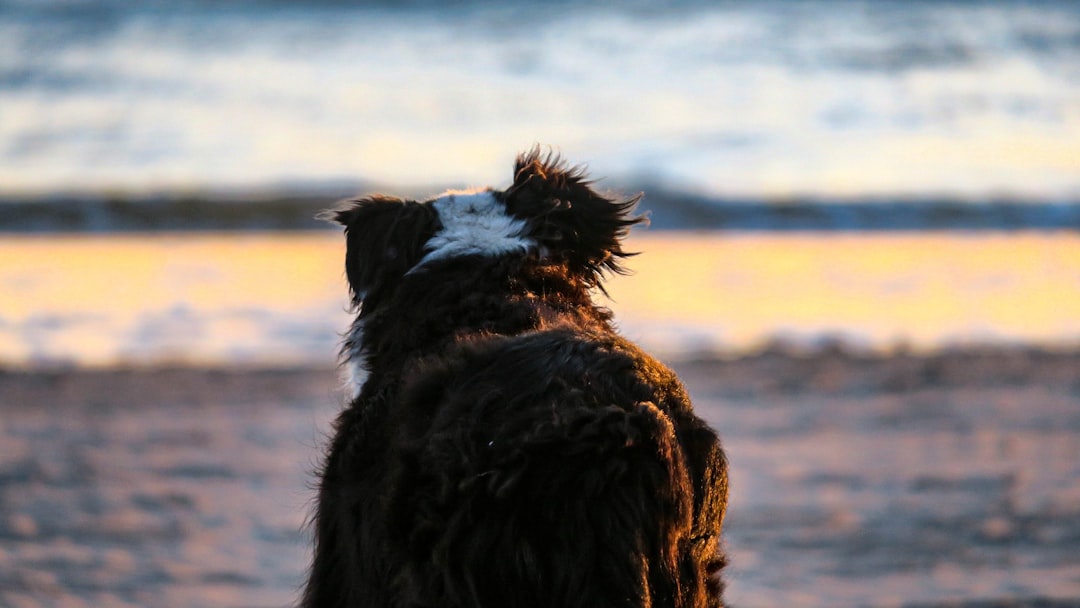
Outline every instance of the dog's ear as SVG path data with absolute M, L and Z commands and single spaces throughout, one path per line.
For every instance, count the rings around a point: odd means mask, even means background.
M 375 196 L 347 202 L 346 206 L 319 214 L 321 218 L 337 222 L 345 227 L 346 241 L 346 273 L 354 304 L 358 306 L 363 300 L 369 310 L 386 288 L 394 284 L 419 262 L 423 255 L 425 243 L 433 236 L 438 224 L 437 212 L 428 205 L 385 196 Z
M 508 211 L 529 223 L 529 233 L 549 254 L 564 259 L 571 269 L 591 284 L 598 285 L 603 271 L 622 272 L 621 258 L 631 255 L 623 251 L 621 241 L 633 225 L 643 221 L 642 217 L 631 215 L 631 211 L 640 199 L 640 195 L 624 200 L 609 198 L 594 191 L 581 168 L 568 166 L 553 153 L 542 155 L 538 147 L 517 157 L 514 182 L 504 193 Z

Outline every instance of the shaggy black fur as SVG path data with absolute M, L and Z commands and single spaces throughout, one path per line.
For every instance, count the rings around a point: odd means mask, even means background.
M 422 263 L 426 243 L 442 226 L 432 205 L 382 197 L 364 198 L 333 214 L 347 232 L 346 271 L 359 313 L 344 356 L 361 359 L 370 374 L 356 399 L 340 414 L 321 474 L 314 524 L 316 553 L 302 603 L 307 607 L 721 607 L 723 554 L 719 542 L 727 495 L 727 465 L 718 438 L 692 411 L 689 398 L 674 373 L 614 332 L 609 311 L 594 304 L 590 296 L 605 271 L 620 271 L 621 239 L 637 220 L 629 215 L 636 199 L 618 202 L 595 193 L 579 171 L 534 151 L 518 158 L 512 187 L 492 194 L 515 216 L 528 221 L 526 236 L 537 245 L 528 251 L 498 256 L 471 255 Z

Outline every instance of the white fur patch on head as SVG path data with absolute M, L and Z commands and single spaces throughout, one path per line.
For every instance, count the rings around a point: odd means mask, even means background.
M 449 191 L 432 202 L 432 206 L 437 210 L 442 227 L 425 245 L 428 252 L 418 266 L 430 261 L 477 254 L 493 256 L 515 251 L 525 252 L 536 247 L 536 242 L 523 236 L 526 228 L 525 222 L 511 215 L 490 190 L 477 191 Z

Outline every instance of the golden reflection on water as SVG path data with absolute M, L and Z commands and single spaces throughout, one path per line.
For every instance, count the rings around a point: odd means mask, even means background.
M 299 309 L 319 300 L 338 288 L 343 266 L 343 244 L 336 234 L 321 233 L 243 234 L 206 234 L 23 236 L 5 239 L 0 246 L 0 271 L 5 285 L 19 287 L 20 297 L 4 301 L 3 310 L 5 317 L 18 319 L 48 311 L 68 313 L 137 313 L 150 309 L 183 304 L 201 310 L 243 305 L 280 310 Z
M 343 241 L 332 233 L 200 234 L 17 236 L 0 241 L 0 285 L 9 296 L 0 301 L 0 361 L 22 364 L 32 359 L 71 361 L 92 365 L 170 361 L 188 361 L 217 364 L 229 364 L 236 345 L 248 342 L 255 351 L 260 342 L 265 343 L 266 321 L 258 318 L 295 319 L 302 324 L 344 314 L 347 302 L 343 276 Z M 133 344 L 149 317 L 174 329 L 159 345 Z M 247 358 L 249 362 L 295 361 L 295 357 L 281 352 L 288 344 L 274 344 L 275 351 Z M 62 326 L 54 331 L 19 332 L 20 327 L 48 324 Z M 136 352 L 139 356 L 123 356 L 123 352 Z M 333 359 L 332 346 L 326 359 Z
M 756 346 L 780 333 L 809 336 L 832 332 L 880 349 L 901 344 L 924 348 L 953 343 L 1023 341 L 1060 345 L 1080 339 L 1080 237 L 1072 234 L 931 234 L 909 233 L 873 234 L 793 234 L 698 235 L 684 238 L 645 234 L 630 245 L 643 253 L 630 261 L 636 275 L 613 281 L 609 290 L 624 318 L 642 326 L 670 320 L 719 331 L 721 343 L 743 348 Z
M 607 285 L 622 328 L 651 347 L 676 352 L 690 344 L 733 350 L 753 348 L 778 335 L 803 339 L 833 333 L 875 349 L 903 343 L 922 349 L 953 343 L 1017 341 L 1074 346 L 1080 338 L 1080 236 L 1073 234 L 992 234 L 644 233 L 633 235 L 628 248 L 643 253 L 628 260 L 632 275 L 612 278 Z M 5 235 L 0 251 L 0 363 L 20 365 L 58 360 L 94 365 L 167 360 L 227 364 L 242 350 L 246 362 L 298 361 L 311 353 L 288 354 L 291 342 L 266 338 L 280 324 L 343 328 L 348 321 L 342 238 L 337 232 L 94 235 Z M 151 316 L 174 331 L 160 344 L 130 344 L 149 340 L 137 330 Z M 324 331 L 326 344 L 309 347 L 327 353 L 317 362 L 332 361 L 337 336 Z

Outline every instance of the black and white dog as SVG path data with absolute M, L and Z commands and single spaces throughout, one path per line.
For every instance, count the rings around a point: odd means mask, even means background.
M 580 171 L 536 150 L 517 158 L 513 184 L 506 190 L 451 191 L 425 203 L 380 196 L 357 199 L 329 216 L 346 227 L 346 274 L 358 313 L 342 351 L 357 392 L 340 416 L 320 476 L 314 526 L 314 560 L 303 598 L 303 606 L 472 608 L 557 607 L 721 607 L 723 554 L 719 540 L 727 499 L 727 463 L 716 434 L 693 413 L 689 397 L 673 372 L 615 333 L 610 312 L 591 301 L 606 272 L 620 272 L 624 253 L 620 240 L 639 219 L 629 215 L 638 198 L 620 201 L 597 194 Z

